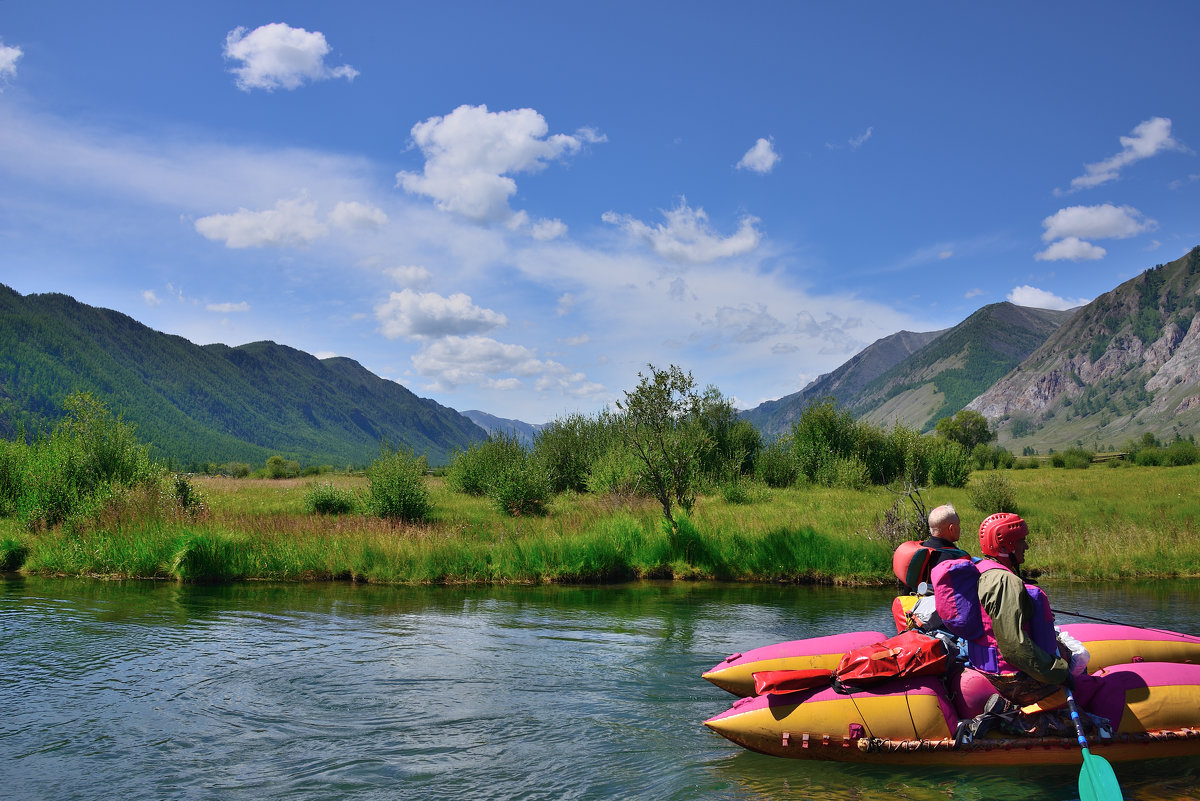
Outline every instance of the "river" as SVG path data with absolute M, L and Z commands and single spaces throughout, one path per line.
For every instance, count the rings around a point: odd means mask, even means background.
M 980 799 L 1077 799 L 1077 769 L 910 770 L 770 758 L 745 751 L 704 728 L 700 721 L 727 708 L 734 699 L 699 676 L 730 653 L 783 640 L 865 629 L 890 630 L 887 590 L 648 582 L 606 587 L 402 588 L 336 584 L 281 585 L 254 582 L 214 586 L 11 577 L 0 584 L 0 796 L 23 799 L 422 799 Z M 1167 582 L 1132 585 L 1046 586 L 1055 607 L 1143 625 L 1200 633 L 1200 583 Z M 1114 764 L 1127 799 L 1196 799 L 1200 778 L 1200 759 Z

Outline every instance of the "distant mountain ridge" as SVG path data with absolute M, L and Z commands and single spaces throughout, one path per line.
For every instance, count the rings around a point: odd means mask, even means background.
M 822 375 L 797 392 L 774 401 L 768 401 L 740 414 L 771 439 L 786 433 L 805 408 L 813 402 L 830 396 L 841 405 L 847 405 L 858 397 L 865 387 L 908 357 L 927 346 L 945 331 L 919 333 L 902 331 L 877 340 L 835 370 Z
M 274 342 L 257 342 L 238 347 L 196 345 L 181 337 L 159 333 L 118 312 L 87 306 L 63 294 L 22 295 L 0 284 L 0 433 L 11 438 L 22 425 L 30 432 L 45 429 L 59 417 L 62 399 L 75 390 L 89 390 L 132 424 L 156 453 L 182 463 L 240 461 L 259 463 L 276 453 L 310 464 L 364 465 L 378 456 L 382 443 L 426 454 L 433 464 L 445 463 L 453 451 L 485 438 L 485 431 L 454 410 L 418 396 L 396 383 L 376 376 L 349 358 L 322 359 Z
M 545 428 L 545 424 L 532 424 L 518 420 L 501 418 L 479 410 L 468 410 L 461 413 L 490 434 L 515 435 L 519 441 L 528 446 L 532 445 L 540 431 Z
M 771 439 L 785 433 L 809 404 L 831 397 L 855 416 L 884 427 L 899 423 L 920 430 L 930 430 L 939 418 L 954 414 L 1034 351 L 1074 312 L 1036 309 L 1004 302 L 984 306 L 953 328 L 924 333 L 901 332 L 876 341 L 840 367 L 809 385 L 802 391 L 742 413 Z

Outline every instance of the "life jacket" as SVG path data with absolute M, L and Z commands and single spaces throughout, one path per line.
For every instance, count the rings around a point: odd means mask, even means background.
M 1007 674 L 1019 672 L 1000 652 L 993 630 L 992 620 L 980 603 L 978 592 L 979 575 L 991 569 L 1009 569 L 997 561 L 986 559 L 977 562 L 969 558 L 948 561 L 937 565 L 932 572 L 936 608 L 944 627 L 967 642 L 967 654 L 971 667 L 986 673 Z M 1047 596 L 1037 585 L 1025 584 L 1025 589 L 1033 601 L 1035 610 L 1032 619 L 1025 622 L 1025 628 L 1035 644 L 1049 654 L 1057 654 L 1056 632 L 1053 627 L 1054 620 Z
M 897 547 L 893 556 L 893 570 L 898 580 L 910 589 L 915 591 L 921 583 L 930 581 L 930 572 L 934 566 L 945 560 L 966 558 L 970 554 L 958 548 L 939 548 L 926 545 L 919 541 L 906 541 Z

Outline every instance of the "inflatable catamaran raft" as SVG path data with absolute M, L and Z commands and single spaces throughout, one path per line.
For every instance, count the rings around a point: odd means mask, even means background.
M 781 643 L 731 655 L 702 676 L 740 698 L 730 709 L 703 722 L 707 727 L 745 748 L 767 754 L 792 758 L 908 764 L 1078 764 L 1079 746 L 1075 736 L 1012 736 L 995 731 L 971 740 L 956 736 L 960 723 L 979 716 L 994 691 L 986 676 L 955 664 L 941 675 L 909 675 L 859 687 L 832 682 L 833 674 L 848 653 L 877 646 L 889 637 L 880 631 L 864 631 Z M 1061 629 L 1083 643 L 1090 654 L 1086 698 L 1079 699 L 1088 710 L 1111 723 L 1111 730 L 1089 739 L 1092 752 L 1114 761 L 1200 754 L 1200 636 L 1111 624 L 1063 624 Z M 1076 696 L 1086 695 L 1077 685 Z

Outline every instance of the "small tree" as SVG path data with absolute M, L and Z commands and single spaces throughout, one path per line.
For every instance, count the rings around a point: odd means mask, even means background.
M 640 461 L 647 486 L 662 506 L 665 518 L 674 527 L 673 504 L 689 512 L 694 504 L 699 475 L 700 457 L 710 445 L 710 439 L 698 419 L 702 406 L 701 396 L 697 393 L 693 376 L 674 365 L 662 371 L 648 364 L 649 374 L 639 373 L 639 385 L 631 392 L 624 392 L 625 399 L 616 404 L 623 414 L 622 424 L 624 435 L 632 453 Z
M 947 439 L 959 443 L 969 454 L 977 445 L 989 443 L 997 435 L 991 429 L 987 420 L 981 413 L 971 410 L 963 409 L 951 417 L 944 417 L 937 421 L 935 429 L 938 434 Z

